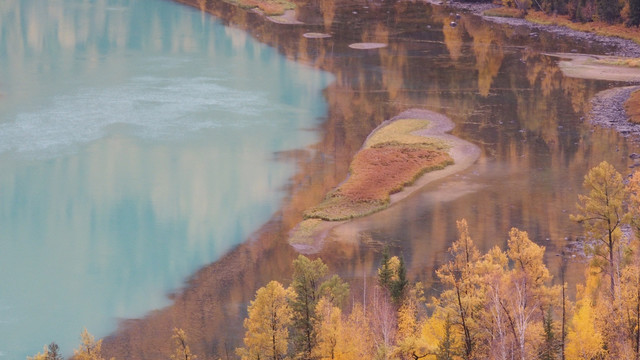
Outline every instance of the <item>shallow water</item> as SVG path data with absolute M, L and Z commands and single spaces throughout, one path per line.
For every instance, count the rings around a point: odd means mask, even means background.
M 166 293 L 177 290 L 194 270 L 215 260 L 237 244 L 245 240 L 279 208 L 284 188 L 294 171 L 294 163 L 273 154 L 306 147 L 317 140 L 317 134 L 309 130 L 318 126 L 327 109 L 320 92 L 333 79 L 330 75 L 285 59 L 275 50 L 195 10 L 166 1 L 100 0 L 89 2 L 78 0 L 4 0 L 0 5 L 0 242 L 0 352 L 10 360 L 41 352 L 42 346 L 55 340 L 67 355 L 77 345 L 83 326 L 99 338 L 114 330 L 118 318 L 137 317 L 168 304 Z

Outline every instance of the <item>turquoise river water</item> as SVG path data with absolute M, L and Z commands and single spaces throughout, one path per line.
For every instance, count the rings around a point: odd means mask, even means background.
M 275 153 L 305 147 L 318 140 L 314 129 L 327 111 L 321 92 L 332 79 L 330 75 L 287 60 L 273 49 L 257 42 L 240 30 L 223 26 L 215 18 L 164 0 L 2 0 L 0 4 L 0 275 L 0 358 L 19 359 L 42 350 L 42 346 L 55 340 L 68 355 L 77 344 L 84 327 L 99 338 L 114 330 L 119 319 L 137 317 L 169 303 L 166 295 L 180 287 L 188 276 L 248 237 L 278 209 L 287 182 L 295 169 L 292 162 L 276 159 Z

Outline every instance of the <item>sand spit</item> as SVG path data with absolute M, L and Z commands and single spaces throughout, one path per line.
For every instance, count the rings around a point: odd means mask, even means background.
M 331 38 L 332 36 L 332 35 L 324 33 L 312 32 L 308 32 L 310 33 L 305 33 L 304 32 L 303 37 L 311 39 L 318 39 Z
M 349 45 L 350 48 L 354 49 L 363 50 L 375 49 L 384 48 L 388 45 L 384 43 L 380 43 L 368 42 L 366 43 L 354 43 Z
M 374 130 L 365 142 L 364 148 L 371 139 L 375 137 L 378 131 L 399 120 L 410 119 L 420 119 L 429 121 L 429 126 L 413 132 L 410 134 L 424 137 L 424 141 L 446 143 L 448 155 L 453 159 L 453 164 L 440 169 L 425 173 L 410 185 L 406 186 L 400 191 L 390 195 L 390 200 L 385 209 L 408 197 L 427 184 L 434 181 L 461 171 L 469 167 L 476 161 L 480 154 L 479 148 L 473 144 L 447 133 L 453 129 L 455 124 L 446 116 L 432 111 L 419 109 L 410 109 L 383 123 Z M 352 220 L 330 221 L 312 218 L 303 221 L 290 232 L 289 242 L 297 251 L 305 254 L 314 253 L 321 249 L 324 241 L 340 225 L 350 222 Z M 358 217 L 370 216 L 371 212 Z
M 304 23 L 298 20 L 296 16 L 296 11 L 294 10 L 285 10 L 284 14 L 276 16 L 266 16 L 266 18 L 270 21 L 278 24 L 291 25 L 299 25 L 304 24 Z
M 564 75 L 568 77 L 586 79 L 613 81 L 632 82 L 640 82 L 640 68 L 610 64 L 621 58 L 619 57 L 584 54 L 562 53 L 549 53 L 545 55 L 561 58 L 558 64 Z

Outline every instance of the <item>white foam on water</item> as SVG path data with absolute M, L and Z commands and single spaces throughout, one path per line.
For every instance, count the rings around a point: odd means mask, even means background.
M 226 113 L 234 117 L 253 118 L 270 106 L 264 93 L 243 91 L 222 86 L 216 83 L 220 79 L 203 77 L 197 78 L 162 78 L 146 76 L 132 79 L 128 84 L 109 88 L 83 88 L 71 95 L 62 95 L 54 97 L 51 103 L 36 110 L 17 114 L 14 120 L 0 124 L 0 154 L 8 151 L 43 155 L 58 152 L 99 139 L 107 133 L 110 126 L 121 125 L 131 128 L 135 135 L 149 139 L 171 138 L 201 130 L 224 126 L 244 126 L 248 123 L 241 121 L 223 121 L 228 117 L 214 115 Z

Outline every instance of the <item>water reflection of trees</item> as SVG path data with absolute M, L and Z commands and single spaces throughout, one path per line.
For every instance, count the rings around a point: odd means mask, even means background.
M 220 261 L 194 275 L 186 292 L 176 295 L 174 305 L 143 320 L 129 322 L 108 342 L 119 359 L 129 354 L 151 354 L 164 348 L 174 325 L 184 328 L 192 336 L 195 353 L 222 355 L 239 343 L 245 308 L 257 288 L 272 279 L 286 281 L 294 251 L 285 242 L 289 230 L 300 221 L 302 211 L 320 201 L 324 194 L 346 177 L 350 160 L 372 128 L 404 109 L 412 107 L 428 108 L 448 114 L 458 125 L 454 133 L 479 145 L 483 154 L 474 169 L 480 176 L 467 174 L 466 187 L 479 183 L 484 190 L 474 191 L 452 200 L 436 201 L 424 207 L 418 198 L 377 217 L 369 230 L 352 233 L 334 242 L 328 242 L 321 254 L 326 262 L 357 289 L 364 274 L 371 275 L 377 266 L 379 244 L 390 240 L 405 252 L 410 275 L 431 282 L 433 268 L 443 261 L 446 249 L 455 237 L 455 219 L 466 218 L 482 250 L 505 242 L 508 229 L 516 225 L 558 253 L 573 229 L 566 214 L 572 210 L 586 169 L 605 159 L 623 169 L 626 165 L 626 143 L 608 131 L 591 132 L 580 120 L 595 92 L 604 87 L 601 83 L 564 78 L 553 60 L 538 51 L 564 51 L 581 45 L 568 42 L 551 42 L 547 34 L 535 39 L 520 31 L 485 23 L 474 17 L 464 17 L 456 28 L 449 27 L 449 11 L 419 3 L 376 3 L 309 0 L 297 15 L 310 26 L 289 27 L 267 22 L 255 14 L 215 1 L 179 0 L 212 13 L 231 26 L 247 30 L 252 36 L 274 47 L 289 58 L 330 71 L 336 79 L 323 93 L 330 107 L 314 152 L 287 153 L 298 162 L 300 171 L 293 177 L 283 210 L 251 241 L 242 245 Z M 388 48 L 372 51 L 349 50 L 348 44 L 363 41 L 389 42 Z M 301 35 L 309 30 L 331 33 L 332 39 L 306 39 Z M 557 273 L 564 264 L 548 250 L 550 268 Z M 611 154 L 611 146 L 620 146 L 620 153 Z

